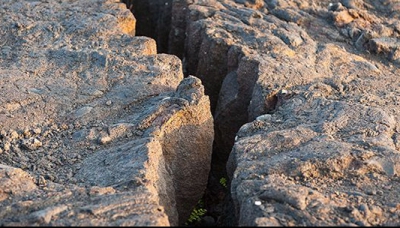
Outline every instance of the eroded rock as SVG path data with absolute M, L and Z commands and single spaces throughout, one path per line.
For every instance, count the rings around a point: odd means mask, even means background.
M 186 48 L 183 54 L 188 72 L 197 76 L 204 82 L 206 93 L 210 94 L 212 111 L 215 117 L 215 158 L 223 162 L 229 158 L 228 173 L 232 181 L 231 191 L 238 221 L 237 225 L 249 226 L 260 225 L 390 225 L 397 224 L 394 205 L 386 202 L 396 200 L 400 197 L 392 188 L 396 183 L 396 161 L 398 157 L 397 135 L 399 130 L 398 87 L 397 79 L 398 69 L 398 9 L 396 1 L 375 2 L 369 1 L 342 1 L 338 2 L 282 0 L 265 3 L 254 1 L 178 1 L 174 12 L 185 12 L 187 20 L 183 23 L 178 19 L 172 22 L 172 27 L 186 31 L 186 37 L 173 37 L 183 40 Z M 378 208 L 375 215 L 369 212 L 369 207 Z M 379 186 L 371 192 L 371 186 Z
M 305 98 L 301 95 L 295 95 L 268 118 L 261 118 L 243 126 L 239 132 L 228 165 L 229 175 L 232 179 L 231 191 L 239 213 L 239 224 L 254 225 L 263 225 L 256 222 L 259 217 L 276 218 L 280 225 L 312 224 L 317 225 L 348 225 L 361 223 L 367 225 L 388 225 L 397 223 L 397 217 L 392 214 L 393 204 L 389 203 L 390 199 L 396 200 L 399 196 L 395 190 L 398 168 L 396 164 L 400 157 L 393 142 L 392 135 L 396 127 L 396 120 L 381 109 L 357 104 L 351 104 L 341 101 L 331 101 L 324 98 Z M 380 209 L 380 213 L 367 215 L 354 215 L 350 209 L 344 213 L 343 208 L 359 208 L 363 204 Z M 255 200 L 260 200 L 260 205 L 253 204 Z
M 386 66 L 381 66 L 370 58 L 367 52 L 382 54 L 395 64 L 397 60 L 396 44 L 399 34 L 396 29 L 397 18 L 390 17 L 394 2 L 380 3 L 372 3 L 345 1 L 336 6 L 332 3 L 324 2 L 275 1 L 264 5 L 249 1 L 219 1 L 177 1 L 172 10 L 173 14 L 180 15 L 186 12 L 186 22 L 179 19 L 185 16 L 180 16 L 172 20 L 172 27 L 186 32 L 186 37 L 181 37 L 170 32 L 170 40 L 179 39 L 186 45 L 184 53 L 177 51 L 177 55 L 183 55 L 188 73 L 198 76 L 205 85 L 206 93 L 210 95 L 212 111 L 215 115 L 216 145 L 221 160 L 227 160 L 234 137 L 240 126 L 262 114 L 273 112 L 276 108 L 280 91 L 296 86 L 324 80 L 343 93 L 345 88 L 334 84 L 346 77 L 348 82 L 352 80 L 358 84 L 368 82 L 370 76 L 381 78 L 385 73 L 379 71 Z M 377 84 L 391 84 L 393 76 L 391 74 Z M 341 57 L 347 69 L 339 70 L 342 64 Z M 368 79 L 354 79 L 355 74 L 359 77 Z M 348 70 L 362 67 L 364 70 Z
M 136 20 L 123 2 L 110 0 L 74 1 L 0 1 L 1 8 L 0 85 L 0 141 L 1 155 L 0 162 L 21 175 L 7 176 L 10 171 L 5 171 L 4 188 L 1 199 L 0 225 L 96 226 L 113 225 L 158 226 L 179 225 L 185 222 L 194 206 L 204 193 L 210 168 L 213 136 L 213 121 L 209 106 L 209 99 L 200 80 L 192 75 L 184 79 L 181 60 L 172 55 L 158 54 L 155 40 L 145 37 L 135 37 Z M 34 181 L 24 177 L 31 176 Z

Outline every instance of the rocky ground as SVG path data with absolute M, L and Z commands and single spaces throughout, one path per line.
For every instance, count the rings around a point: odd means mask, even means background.
M 5 226 L 36 225 L 174 225 L 183 224 L 187 219 L 191 210 L 204 193 L 210 168 L 213 136 L 213 122 L 209 107 L 209 100 L 199 79 L 195 77 L 183 77 L 181 60 L 171 55 L 157 54 L 155 40 L 145 37 L 135 37 L 136 20 L 124 4 L 118 1 L 99 0 L 87 1 L 5 1 L 0 1 L 1 8 L 0 29 L 1 36 L 0 59 L 0 122 L 0 186 L 0 224 Z
M 0 21 L 0 123 L 0 205 L 0 225 L 183 225 L 200 198 L 207 212 L 199 222 L 190 225 L 224 226 L 396 226 L 400 224 L 399 166 L 400 134 L 400 84 L 397 79 L 400 73 L 400 3 L 395 0 L 338 0 L 334 1 L 294 0 L 154 0 L 150 1 L 128 0 L 122 2 L 109 0 L 75 1 L 22 1 L 0 0 Z M 220 181 L 228 179 L 226 188 Z
M 176 12 L 187 12 L 184 25 L 178 20 L 172 22 L 172 29 L 185 31 L 183 52 L 179 53 L 184 57 L 187 73 L 196 75 L 203 81 L 206 91 L 210 96 L 215 125 L 214 161 L 228 161 L 227 167 L 236 218 L 232 224 L 247 226 L 281 225 L 285 226 L 342 225 L 399 225 L 398 164 L 399 136 L 399 84 L 397 78 L 399 74 L 399 3 L 394 1 L 278 1 L 237 0 L 233 1 L 178 1 L 182 7 L 175 8 Z M 224 167 L 214 163 L 214 175 L 223 175 Z

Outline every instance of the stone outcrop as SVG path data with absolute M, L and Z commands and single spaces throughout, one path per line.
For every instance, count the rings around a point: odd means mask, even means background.
M 129 225 L 144 226 L 177 225 L 185 222 L 194 206 L 204 193 L 210 168 L 213 135 L 213 121 L 210 110 L 210 103 L 200 80 L 192 75 L 184 79 L 181 60 L 172 55 L 158 54 L 155 39 L 135 36 L 136 19 L 123 2 L 110 0 L 70 1 L 17 1 L 1 0 L 0 5 L 0 124 L 0 187 L 0 224 L 6 226 L 35 225 L 66 226 Z
M 232 179 L 231 188 L 238 216 L 239 224 L 253 226 L 276 225 L 315 225 L 319 226 L 336 225 L 391 225 L 398 224 L 397 201 L 399 197 L 397 190 L 398 186 L 399 158 L 395 118 L 380 108 L 366 106 L 359 104 L 327 99 L 318 95 L 311 95 L 299 92 L 288 100 L 273 114 L 267 114 L 260 116 L 254 121 L 243 126 L 239 132 L 227 166 Z
M 327 50 L 334 46 L 345 49 L 342 53 L 335 51 L 338 55 L 355 53 L 358 57 L 352 64 L 357 67 L 373 72 L 378 70 L 374 64 L 368 61 L 369 55 L 365 52 L 387 53 L 387 56 L 395 56 L 395 49 L 399 35 L 396 18 L 389 17 L 395 14 L 394 2 L 386 6 L 376 3 L 356 9 L 345 7 L 339 3 L 332 5 L 327 2 L 309 1 L 300 3 L 296 1 L 274 1 L 268 4 L 261 1 L 210 1 L 194 1 L 176 0 L 173 9 L 173 15 L 180 15 L 186 12 L 185 16 L 175 16 L 179 18 L 186 18 L 184 23 L 178 19 L 172 21 L 172 29 L 169 40 L 180 39 L 179 43 L 184 43 L 184 53 L 177 51 L 173 54 L 184 56 L 188 74 L 196 75 L 203 81 L 206 91 L 211 97 L 212 110 L 215 115 L 216 145 L 220 151 L 221 159 L 226 159 L 229 154 L 235 134 L 242 124 L 255 119 L 260 114 L 271 112 L 275 109 L 278 91 L 287 87 L 306 84 L 320 77 L 333 81 L 338 79 L 326 76 L 336 74 L 328 66 L 329 55 Z M 338 23 L 339 13 L 356 14 L 356 10 L 359 15 L 356 22 Z M 375 24 L 386 25 L 382 32 L 376 32 L 368 40 L 364 34 L 369 34 Z M 387 9 L 388 14 L 380 17 L 378 13 L 373 14 L 373 8 L 377 12 Z M 182 38 L 177 37 L 183 33 L 188 34 Z M 349 35 L 350 29 L 355 34 Z M 369 27 L 362 26 L 369 23 Z M 364 39 L 361 46 L 360 39 Z M 352 52 L 346 51 L 348 47 Z M 365 74 L 364 70 L 359 71 Z
M 399 102 L 400 87 L 397 78 L 400 73 L 400 5 L 398 1 L 348 0 L 333 1 L 299 0 L 160 0 L 22 1 L 0 0 L 0 208 L 0 225 L 136 225 L 183 225 L 207 186 L 225 187 L 219 183 L 221 177 L 229 177 L 227 205 L 218 205 L 203 218 L 201 225 L 258 226 L 399 226 L 400 215 L 399 186 L 400 115 Z
M 177 56 L 183 56 L 187 73 L 195 75 L 203 81 L 206 93 L 210 95 L 211 105 L 215 120 L 215 158 L 223 162 L 229 160 L 227 165 L 228 175 L 232 182 L 230 188 L 239 226 L 272 225 L 398 225 L 398 209 L 397 174 L 399 119 L 399 86 L 397 80 L 399 74 L 398 55 L 400 32 L 399 27 L 399 4 L 395 1 L 298 1 L 294 0 L 270 1 L 246 0 L 224 1 L 194 1 L 176 0 L 172 10 L 177 19 L 171 22 L 170 44 L 183 42 L 185 46 L 174 46 Z

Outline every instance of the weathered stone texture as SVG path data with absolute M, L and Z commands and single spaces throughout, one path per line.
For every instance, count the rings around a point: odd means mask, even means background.
M 275 109 L 277 93 L 283 89 L 320 80 L 334 81 L 341 77 L 350 76 L 349 81 L 358 73 L 330 69 L 330 60 L 335 66 L 340 67 L 340 60 L 335 55 L 342 57 L 354 53 L 354 60 L 344 60 L 355 67 L 364 68 L 358 72 L 369 78 L 369 71 L 373 75 L 380 75 L 379 70 L 366 51 L 383 53 L 395 62 L 397 42 L 400 35 L 396 26 L 398 22 L 396 17 L 391 17 L 390 10 L 394 2 L 386 2 L 387 6 L 380 3 L 357 3 L 359 9 L 347 8 L 339 3 L 341 8 L 325 1 L 274 1 L 264 4 L 260 1 L 235 1 L 239 4 L 228 1 L 176 1 L 179 7 L 172 14 L 187 11 L 185 24 L 179 19 L 171 21 L 173 27 L 180 28 L 186 25 L 185 50 L 184 56 L 188 73 L 198 76 L 204 83 L 206 91 L 211 96 L 212 110 L 215 114 L 216 137 L 222 138 L 215 141 L 222 157 L 226 158 L 233 141 L 234 135 L 242 124 L 255 119 L 260 114 L 271 112 Z M 349 22 L 332 25 L 341 11 L 358 15 L 359 24 Z M 374 36 L 364 40 L 360 47 L 361 34 L 367 34 L 378 25 L 385 25 L 385 29 L 374 31 Z M 391 84 L 392 77 L 388 76 L 381 82 Z M 362 23 L 370 23 L 370 27 L 360 27 Z M 356 30 L 360 32 L 350 36 L 349 31 Z M 355 5 L 350 1 L 342 4 Z M 170 39 L 175 36 L 171 30 Z M 254 65 L 248 66 L 250 60 Z M 331 51 L 335 52 L 331 59 Z M 223 83 L 224 79 L 231 83 Z M 232 120 L 224 117 L 231 116 Z M 381 40 L 380 44 L 373 45 Z M 382 40 L 388 41 L 385 45 Z
M 135 37 L 135 18 L 122 2 L 107 0 L 75 1 L 5 1 L 0 1 L 0 122 L 0 154 L 2 191 L 0 197 L 0 224 L 5 225 L 97 226 L 122 225 L 152 226 L 184 224 L 191 210 L 204 193 L 210 168 L 213 134 L 213 121 L 210 110 L 209 100 L 199 79 L 193 76 L 184 79 L 181 61 L 175 56 L 157 53 L 155 40 L 145 37 Z
M 198 76 L 204 83 L 206 92 L 210 95 L 212 111 L 215 117 L 215 156 L 222 161 L 228 160 L 228 174 L 232 181 L 231 190 L 239 225 L 387 225 L 399 224 L 398 209 L 397 174 L 399 119 L 399 88 L 398 41 L 400 37 L 397 1 L 291 1 L 201 1 L 176 1 L 182 7 L 176 11 L 186 12 L 186 22 L 172 21 L 172 26 L 186 31 L 184 56 L 188 73 Z
M 398 147 L 394 142 L 396 120 L 381 109 L 339 101 L 335 101 L 303 93 L 295 95 L 284 103 L 274 114 L 267 114 L 260 116 L 254 121 L 243 126 L 239 132 L 227 166 L 229 174 L 232 178 L 231 189 L 238 211 L 240 225 L 263 225 L 263 222 L 257 222 L 258 216 L 270 220 L 277 219 L 279 225 L 349 225 L 353 224 L 376 225 L 384 225 L 399 224 L 395 211 L 396 205 L 389 202 L 398 200 L 396 173 L 400 171 L 397 164 L 399 159 Z M 375 208 L 375 212 L 365 211 Z M 262 204 L 256 205 L 256 200 Z

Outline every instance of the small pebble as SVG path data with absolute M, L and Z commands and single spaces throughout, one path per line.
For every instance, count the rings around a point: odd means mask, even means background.
M 35 128 L 34 130 L 33 128 L 33 133 L 38 134 L 42 133 L 41 132 L 41 128 Z
M 107 136 L 103 136 L 105 137 L 101 137 L 99 140 L 99 143 L 102 145 L 106 144 L 112 140 L 111 137 Z
M 11 147 L 11 144 L 9 142 L 5 142 L 3 146 L 4 151 L 9 151 Z
M 11 139 L 17 139 L 19 136 L 17 132 L 15 131 L 11 131 L 10 134 L 9 133 Z

